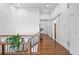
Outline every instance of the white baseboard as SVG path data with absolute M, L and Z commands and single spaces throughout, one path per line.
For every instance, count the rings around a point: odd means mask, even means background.
M 73 55 L 79 55 L 79 51 L 74 50 L 70 50 L 70 54 Z

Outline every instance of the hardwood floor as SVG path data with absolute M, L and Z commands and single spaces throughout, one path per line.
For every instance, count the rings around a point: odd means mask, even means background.
M 52 39 L 47 35 L 42 35 L 42 40 L 40 42 L 40 48 L 39 46 L 40 51 L 40 55 L 70 55 L 68 50 L 66 49 L 58 43 L 53 39 Z

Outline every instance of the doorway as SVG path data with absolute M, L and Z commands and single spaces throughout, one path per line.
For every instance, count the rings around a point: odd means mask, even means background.
M 54 39 L 56 39 L 56 22 L 54 25 Z

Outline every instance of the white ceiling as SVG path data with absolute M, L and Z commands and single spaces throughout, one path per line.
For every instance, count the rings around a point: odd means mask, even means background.
M 52 10 L 53 12 L 53 10 L 56 6 L 57 5 L 59 4 L 57 3 L 21 3 L 15 4 L 17 3 L 11 3 L 13 5 L 16 7 L 21 8 L 27 8 L 25 7 L 30 8 L 39 8 L 41 14 L 42 13 L 51 13 Z M 48 7 L 45 6 L 48 5 Z M 10 4 L 10 3 L 9 3 L 9 4 Z

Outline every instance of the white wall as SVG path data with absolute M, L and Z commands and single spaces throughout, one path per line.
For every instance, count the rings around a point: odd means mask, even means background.
M 70 18 L 70 50 L 71 54 L 78 54 L 79 56 L 79 45 L 78 47 L 79 43 L 79 4 L 70 4 L 70 13 L 71 11 Z
M 68 25 L 67 15 L 68 17 L 67 12 L 68 14 L 67 9 L 67 4 L 59 4 L 51 14 L 51 18 L 55 20 L 56 20 L 56 40 L 62 45 L 68 49 L 69 47 L 68 46 L 68 42 L 69 38 L 68 35 L 69 37 L 68 30 L 69 32 Z
M 78 8 L 79 4 L 70 4 L 70 6 L 71 7 L 67 8 L 67 4 L 59 4 L 52 13 L 51 16 L 53 19 L 56 15 L 60 14 L 61 15 L 56 18 L 57 26 L 57 31 L 56 29 L 57 33 L 57 39 L 56 40 L 62 45 L 69 50 L 71 54 L 79 54 L 79 45 L 78 47 L 79 41 L 79 6 Z M 70 42 L 70 43 L 69 44 L 69 42 Z
M 4 6 L 6 5 L 0 5 L 0 34 L 11 34 L 15 33 L 15 26 L 13 18 L 14 17 L 11 9 L 10 6 L 6 6 L 8 5 Z
M 16 15 L 17 19 L 16 26 L 16 32 L 18 32 L 22 34 L 28 34 L 33 33 L 34 34 L 38 32 L 39 32 L 39 9 L 37 8 L 23 8 L 25 9 L 19 8 L 21 9 L 17 9 Z
M 14 34 L 19 32 L 20 34 L 24 34 L 28 35 L 29 34 L 34 34 L 38 32 L 39 32 L 39 9 L 37 8 L 16 8 L 9 5 L 4 4 L 6 5 L 2 4 L 2 6 L 0 3 L 0 34 Z

